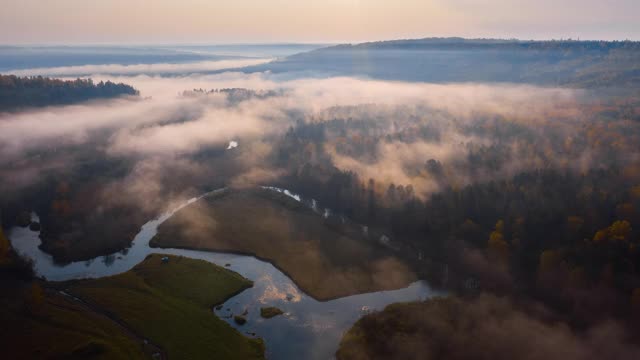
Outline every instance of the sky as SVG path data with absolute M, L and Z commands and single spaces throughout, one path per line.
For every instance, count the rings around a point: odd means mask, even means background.
M 0 0 L 0 44 L 178 44 L 279 43 L 287 42 L 334 43 L 445 36 L 539 39 L 565 39 L 640 40 L 640 0 L 353 0 L 74 0 Z

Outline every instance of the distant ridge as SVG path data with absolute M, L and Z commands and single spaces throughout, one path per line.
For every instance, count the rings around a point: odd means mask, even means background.
M 593 40 L 575 40 L 571 39 L 549 40 L 531 40 L 509 39 L 479 38 L 470 39 L 458 37 L 431 37 L 429 38 L 388 40 L 350 44 L 344 44 L 318 49 L 316 51 L 321 50 L 344 49 L 352 48 L 367 49 L 373 48 L 384 49 L 400 48 L 404 49 L 419 48 L 440 48 L 467 49 L 471 48 L 486 49 L 492 48 L 499 49 L 568 49 L 596 50 L 598 51 L 616 49 L 640 50 L 640 41 L 620 40 L 613 41 Z
M 385 80 L 440 83 L 461 82 L 517 83 L 578 88 L 631 88 L 640 89 L 640 42 L 635 41 L 553 40 L 544 41 L 508 39 L 425 38 L 412 40 L 396 40 L 337 45 L 294 55 L 267 64 L 240 69 L 245 72 L 269 71 L 275 73 L 299 73 L 305 76 L 354 76 Z

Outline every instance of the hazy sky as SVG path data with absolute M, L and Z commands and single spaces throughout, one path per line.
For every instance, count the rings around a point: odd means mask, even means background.
M 38 43 L 207 43 L 272 42 L 355 42 L 371 40 L 441 36 L 487 37 L 534 39 L 563 38 L 600 39 L 627 39 L 640 40 L 640 0 L 0 0 L 0 44 Z

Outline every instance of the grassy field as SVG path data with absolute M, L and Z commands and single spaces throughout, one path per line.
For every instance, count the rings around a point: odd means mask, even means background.
M 127 273 L 106 278 L 73 282 L 68 284 L 69 291 L 93 305 L 100 307 L 124 322 L 137 332 L 143 334 L 166 351 L 169 358 L 184 359 L 263 359 L 264 349 L 262 341 L 246 338 L 212 313 L 210 307 L 253 285 L 250 281 L 233 272 L 204 261 L 171 256 L 169 263 L 162 263 L 160 255 L 152 255 Z
M 11 249 L 8 240 L 0 227 L 0 356 L 4 359 L 130 359 L 151 358 L 151 351 L 145 351 L 142 341 L 105 316 L 94 312 L 69 298 L 49 289 L 43 288 L 47 284 L 33 279 L 28 264 L 23 262 Z
M 42 302 L 37 312 L 33 314 L 26 308 L 25 294 L 30 293 L 30 285 L 7 289 L 3 287 L 3 291 L 11 291 L 0 296 L 0 318 L 1 328 L 0 345 L 3 359 L 130 359 L 151 358 L 150 354 L 145 354 L 140 343 L 125 334 L 117 324 L 102 316 L 87 310 L 67 297 L 52 292 L 44 292 Z
M 270 261 L 286 273 L 307 293 L 317 299 L 324 300 L 366 292 L 404 287 L 416 279 L 415 274 L 401 261 L 370 241 L 345 234 L 356 234 L 361 230 L 338 232 L 325 224 L 324 218 L 284 195 L 262 190 L 234 190 L 213 198 L 205 198 L 180 211 L 160 226 L 158 234 L 151 242 L 152 246 L 167 247 L 178 247 L 251 254 Z

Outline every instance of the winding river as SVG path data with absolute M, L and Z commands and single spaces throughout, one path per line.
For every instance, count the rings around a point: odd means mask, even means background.
M 84 278 L 97 278 L 118 274 L 129 270 L 151 253 L 170 254 L 205 260 L 221 266 L 229 264 L 229 268 L 254 282 L 254 286 L 229 299 L 225 304 L 214 310 L 215 314 L 245 335 L 259 337 L 265 340 L 267 359 L 332 359 L 343 334 L 365 313 L 372 310 L 380 310 L 390 303 L 424 299 L 443 294 L 431 288 L 425 281 L 418 281 L 403 289 L 355 295 L 324 302 L 317 301 L 300 290 L 293 281 L 271 264 L 249 256 L 191 250 L 150 248 L 149 243 L 156 233 L 158 226 L 180 209 L 221 190 L 217 190 L 191 199 L 159 217 L 144 224 L 129 248 L 117 253 L 92 259 L 63 265 L 55 264 L 52 257 L 39 249 L 40 242 L 39 233 L 26 228 L 17 227 L 10 230 L 9 237 L 14 249 L 22 256 L 33 260 L 36 274 L 51 281 L 60 281 Z M 283 310 L 285 315 L 263 320 L 260 315 L 260 307 L 275 306 Z M 246 313 L 247 323 L 240 326 L 233 321 L 233 315 Z M 283 192 L 299 201 L 300 197 L 283 189 L 269 188 L 275 191 Z

